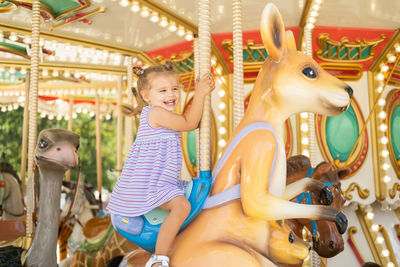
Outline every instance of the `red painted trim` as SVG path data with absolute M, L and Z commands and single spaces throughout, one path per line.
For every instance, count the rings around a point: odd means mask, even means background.
M 354 42 L 358 39 L 371 41 L 381 39 L 381 33 L 388 37 L 374 48 L 375 55 L 379 55 L 395 32 L 395 30 L 389 29 L 378 29 L 356 28 L 335 27 L 321 26 L 314 27 L 313 49 L 314 53 L 320 49 L 319 45 L 317 41 L 319 34 L 324 33 L 328 33 L 331 39 L 335 41 L 340 41 L 341 38 L 348 37 L 350 42 Z M 160 48 L 147 51 L 146 54 L 154 59 L 156 56 L 160 55 L 167 59 L 168 59 L 173 55 L 179 55 L 183 52 L 188 52 L 193 50 L 193 41 L 185 41 L 178 43 Z M 224 50 L 221 45 L 221 42 L 226 39 L 233 39 L 232 32 L 227 33 L 222 33 L 212 34 L 212 37 L 216 44 L 221 54 L 231 69 L 232 71 L 232 64 L 227 60 L 229 53 Z M 259 30 L 252 30 L 243 32 L 243 43 L 245 46 L 248 40 L 254 40 L 255 44 L 263 44 Z M 294 34 L 296 42 L 298 38 L 298 26 L 285 28 L 287 30 L 291 30 Z M 362 63 L 364 71 L 368 69 L 375 59 L 372 59 Z M 317 58 L 314 55 L 314 59 L 318 62 L 325 62 Z
M 96 100 L 94 99 L 86 98 L 78 98 L 74 97 L 74 104 L 88 103 L 89 104 L 95 105 Z M 62 99 L 64 101 L 69 102 L 69 98 L 64 97 L 46 96 L 38 96 L 39 99 L 46 101 L 54 101 L 58 99 Z M 116 105 L 116 101 L 111 100 L 109 101 L 106 102 Z M 102 103 L 106 101 L 100 101 L 100 103 Z
M 349 237 L 347 240 L 347 241 L 349 245 L 356 257 L 356 258 L 360 265 L 363 265 L 364 264 L 364 260 L 362 258 L 360 254 L 356 248 L 355 245 Z

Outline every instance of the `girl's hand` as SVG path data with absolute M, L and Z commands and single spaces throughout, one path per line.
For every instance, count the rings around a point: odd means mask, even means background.
M 200 95 L 205 96 L 215 89 L 215 85 L 212 74 L 208 73 L 208 74 L 203 75 L 198 82 L 196 87 L 196 91 L 195 92 Z

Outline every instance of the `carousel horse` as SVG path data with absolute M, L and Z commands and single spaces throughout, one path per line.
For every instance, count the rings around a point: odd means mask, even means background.
M 114 258 L 123 257 L 132 251 L 135 251 L 138 247 L 130 242 L 113 229 L 109 218 L 93 218 L 83 227 L 83 233 L 86 239 L 86 249 L 77 249 L 74 254 L 70 266 L 73 267 L 85 267 L 89 266 L 94 267 L 98 267 L 107 266 Z
M 3 160 L 0 164 L 0 215 L 1 219 L 0 222 L 0 266 L 6 266 L 2 264 L 9 266 L 21 266 L 21 255 L 23 251 L 23 248 L 17 246 L 18 240 L 25 236 L 25 225 L 24 218 L 25 214 L 22 193 L 21 182 L 16 171 L 15 171 L 11 165 Z
M 31 266 L 33 267 L 40 266 L 57 267 L 57 257 L 56 252 L 60 210 L 59 212 L 62 181 L 66 170 L 77 167 L 78 161 L 79 135 L 63 129 L 47 129 L 40 132 L 35 150 L 34 160 L 39 169 L 40 177 L 40 190 L 38 216 L 38 223 L 32 244 L 25 256 L 25 266 Z
M 115 231 L 113 229 L 108 218 L 98 218 L 93 216 L 92 212 L 96 205 L 93 201 L 92 197 L 92 193 L 88 196 L 85 186 L 85 192 L 86 198 L 84 203 L 73 227 L 72 233 L 68 240 L 68 245 L 69 249 L 68 254 L 72 255 L 60 262 L 59 266 L 64 267 L 71 266 L 75 267 L 84 266 L 106 266 L 114 258 L 120 256 L 122 257 L 131 251 L 137 249 L 137 246 L 128 241 Z M 91 203 L 86 199 L 92 199 Z
M 325 71 L 311 58 L 297 51 L 292 32 L 285 34 L 284 25 L 278 10 L 273 4 L 268 4 L 263 11 L 261 22 L 261 34 L 268 56 L 257 77 L 248 108 L 242 120 L 233 133 L 211 179 L 212 185 L 209 195 L 207 182 L 202 182 L 204 191 L 194 186 L 199 179 L 193 179 L 193 191 L 189 195 L 192 209 L 182 231 L 177 237 L 170 251 L 170 262 L 173 267 L 188 266 L 272 266 L 276 263 L 299 264 L 309 255 L 309 247 L 292 233 L 288 226 L 280 220 L 299 218 L 317 220 L 326 220 L 334 222 L 340 234 L 344 233 L 347 227 L 347 219 L 339 209 L 325 205 L 310 205 L 291 202 L 292 198 L 307 190 L 320 190 L 325 203 L 330 203 L 332 195 L 327 185 L 314 179 L 305 178 L 286 186 L 286 159 L 284 145 L 283 124 L 288 117 L 299 112 L 312 112 L 332 116 L 341 114 L 349 107 L 352 90 L 348 85 Z M 150 221 L 145 216 L 133 217 L 114 216 L 114 223 L 118 232 L 141 247 L 153 249 L 155 238 L 152 244 L 146 243 L 146 235 L 157 237 L 157 228 L 151 229 Z
M 4 220 L 23 220 L 25 214 L 24 207 L 23 198 L 22 194 L 21 181 L 17 173 L 9 163 L 3 161 L 0 164 L 0 217 Z
M 295 182 L 302 178 L 306 175 L 312 178 L 328 184 L 330 190 L 333 194 L 333 201 L 330 205 L 341 210 L 345 202 L 345 200 L 341 193 L 341 185 L 340 180 L 349 174 L 349 169 L 339 169 L 335 170 L 332 165 L 322 161 L 315 169 L 311 168 L 310 160 L 306 157 L 301 155 L 290 157 L 287 161 L 287 184 Z M 314 222 L 307 219 L 291 219 L 285 221 L 291 228 L 297 236 L 301 237 L 304 226 L 312 233 L 313 248 L 321 257 L 330 258 L 335 256 L 344 249 L 344 242 L 342 236 L 337 229 L 335 223 L 327 221 L 316 221 Z M 313 191 L 308 193 L 304 193 L 292 199 L 291 201 L 310 204 L 319 204 L 319 191 Z
M 99 202 L 95 197 L 92 191 L 93 190 L 93 186 L 83 183 L 83 177 L 82 177 L 77 187 L 76 182 L 67 181 L 63 181 L 63 187 L 62 191 L 65 199 L 65 204 L 61 212 L 60 218 L 61 220 L 58 239 L 60 266 L 69 266 L 74 252 L 84 241 L 84 237 L 82 231 L 83 226 L 91 219 L 96 216 L 97 212 L 99 209 Z M 66 258 L 68 254 L 70 257 Z
M 133 244 L 114 231 L 108 218 L 97 218 L 94 211 L 99 209 L 98 202 L 88 186 L 83 187 L 84 193 L 84 197 L 80 201 L 78 213 L 69 221 L 73 221 L 73 226 L 72 233 L 68 238 L 68 254 L 72 256 L 62 260 L 59 264 L 60 267 L 79 266 L 105 266 L 114 258 L 119 256 L 122 257 L 131 251 L 137 249 L 137 246 Z M 63 184 L 67 186 L 64 190 L 69 191 L 68 194 L 71 195 L 71 189 L 75 186 L 70 182 L 63 181 Z M 71 201 L 67 201 L 62 213 L 60 217 L 66 216 Z M 66 239 L 60 240 L 61 233 L 59 236 L 59 243 L 66 244 Z

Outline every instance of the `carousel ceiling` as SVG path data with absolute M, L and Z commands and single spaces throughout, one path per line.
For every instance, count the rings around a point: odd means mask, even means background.
M 152 12 L 142 6 L 142 3 L 146 3 L 150 6 L 155 5 L 185 20 L 193 25 L 197 25 L 197 1 L 191 0 L 147 0 L 143 1 L 127 0 L 83 0 L 77 1 L 69 0 L 63 2 L 70 2 L 71 10 L 77 2 L 82 3 L 75 13 L 67 13 L 68 9 L 53 0 L 40 1 L 50 6 L 47 10 L 48 15 L 44 17 L 41 29 L 47 31 L 51 31 L 55 33 L 87 39 L 96 42 L 126 47 L 143 51 L 147 51 L 184 41 L 187 34 L 190 29 L 186 28 L 184 32 L 179 30 L 179 24 L 177 24 L 176 30 L 172 33 L 169 18 L 162 16 L 161 12 Z M 391 0 L 324 0 L 321 6 L 316 26 L 327 26 L 378 29 L 397 29 L 400 25 L 400 2 Z M 305 0 L 283 0 L 258 1 L 242 1 L 243 31 L 258 30 L 262 10 L 267 2 L 273 2 L 279 9 L 287 27 L 298 26 L 299 24 Z M 0 23 L 8 24 L 25 27 L 30 27 L 31 10 L 24 8 L 19 4 L 29 2 L 25 0 L 10 0 L 10 2 L 4 1 L 0 6 Z M 232 2 L 227 0 L 213 0 L 211 5 L 212 33 L 232 32 Z M 78 18 L 84 22 L 65 23 Z

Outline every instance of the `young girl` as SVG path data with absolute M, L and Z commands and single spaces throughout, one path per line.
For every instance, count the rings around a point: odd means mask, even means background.
M 211 74 L 204 75 L 197 84 L 191 107 L 185 115 L 178 115 L 173 112 L 179 100 L 179 92 L 178 77 L 170 63 L 166 65 L 153 66 L 143 70 L 136 67 L 135 71 L 139 78 L 137 84 L 138 90 L 141 96 L 149 105 L 143 108 L 140 117 L 140 123 L 136 139 L 127 156 L 121 175 L 112 192 L 108 206 L 110 213 L 130 217 L 142 215 L 157 207 L 169 211 L 169 214 L 162 223 L 156 243 L 155 252 L 146 264 L 146 267 L 157 266 L 168 266 L 169 260 L 167 256 L 170 248 L 182 224 L 191 211 L 190 202 L 184 197 L 185 183 L 179 180 L 182 159 L 181 148 L 180 131 L 192 131 L 198 127 L 202 112 L 204 99 L 215 87 Z

